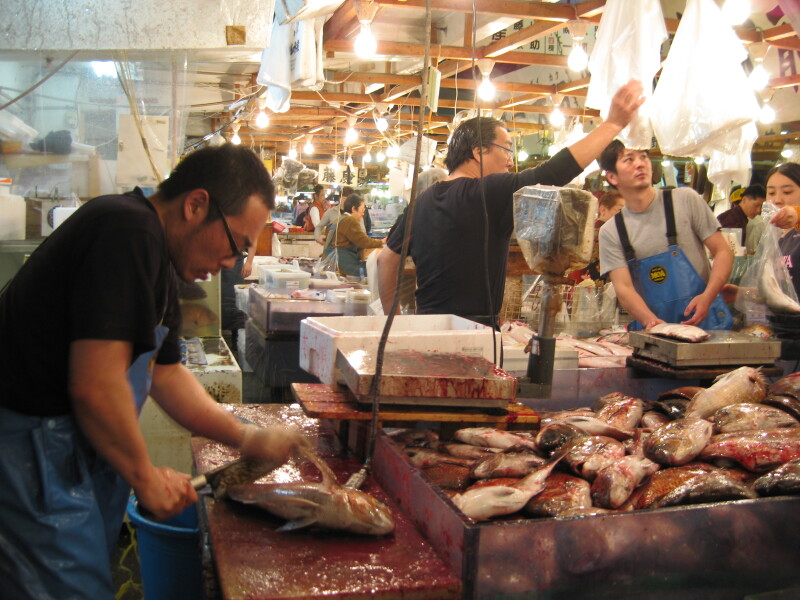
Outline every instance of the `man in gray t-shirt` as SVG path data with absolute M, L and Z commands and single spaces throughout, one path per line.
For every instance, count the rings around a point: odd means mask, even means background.
M 719 225 L 705 200 L 690 188 L 679 188 L 671 191 L 677 236 L 677 245 L 684 253 L 690 264 L 705 284 L 705 289 L 697 290 L 697 295 L 688 300 L 682 314 L 687 324 L 698 325 L 704 321 L 711 305 L 728 279 L 731 271 L 733 259 L 731 250 L 719 230 Z M 625 207 L 621 212 L 630 242 L 638 260 L 668 252 L 663 192 L 654 188 L 651 181 L 652 168 L 647 151 L 627 149 L 615 139 L 601 155 L 600 162 L 609 183 L 620 191 L 625 200 Z M 601 274 L 608 274 L 622 306 L 646 328 L 665 321 L 657 314 L 659 308 L 648 304 L 634 285 L 634 279 L 624 253 L 615 219 L 610 219 L 599 231 Z M 713 259 L 713 267 L 709 265 L 705 251 L 707 247 Z

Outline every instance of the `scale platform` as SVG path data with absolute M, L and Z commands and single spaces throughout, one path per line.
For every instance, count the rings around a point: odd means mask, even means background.
M 393 405 L 463 408 L 506 409 L 510 401 L 516 397 L 517 379 L 482 357 L 450 353 L 423 352 L 412 350 L 385 351 L 378 396 L 382 403 Z M 375 371 L 375 356 L 361 349 L 344 352 L 340 350 L 337 355 L 337 365 L 344 380 L 358 403 L 370 403 L 369 395 Z
M 761 339 L 739 332 L 716 330 L 709 332 L 712 337 L 702 342 L 687 342 L 642 332 L 629 332 L 630 345 L 634 348 L 634 356 L 654 360 L 676 368 L 691 367 L 748 366 L 772 365 L 781 355 L 781 341 L 769 339 Z

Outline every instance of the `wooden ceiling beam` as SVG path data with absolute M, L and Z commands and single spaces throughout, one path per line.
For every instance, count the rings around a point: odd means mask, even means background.
M 605 0 L 588 0 L 571 6 L 541 2 L 530 2 L 507 0 L 476 0 L 475 5 L 475 12 L 479 14 L 489 14 L 507 18 L 528 19 L 562 22 L 577 18 L 589 18 L 598 16 L 602 11 L 605 5 Z M 452 12 L 462 12 L 470 15 L 473 10 L 473 0 L 431 0 L 431 9 Z M 379 6 L 425 10 L 426 6 L 426 0 L 374 0 Z

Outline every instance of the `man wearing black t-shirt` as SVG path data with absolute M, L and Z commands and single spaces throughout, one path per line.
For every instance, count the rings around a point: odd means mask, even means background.
M 576 177 L 630 121 L 643 101 L 641 83 L 632 80 L 615 94 L 606 120 L 585 137 L 540 166 L 517 173 L 507 173 L 513 165 L 511 137 L 499 120 L 479 117 L 463 122 L 454 132 L 449 143 L 446 164 L 450 176 L 430 187 L 416 199 L 409 253 L 415 263 L 417 279 L 416 301 L 418 314 L 455 314 L 489 325 L 497 325 L 497 318 L 503 299 L 509 240 L 513 231 L 512 195 L 522 187 L 537 184 L 562 186 Z M 403 216 L 387 241 L 387 245 L 378 256 L 379 289 L 384 311 L 388 314 L 395 295 L 396 279 L 406 222 Z M 487 294 L 486 275 L 487 262 L 491 294 Z M 488 248 L 484 248 L 485 232 L 488 227 Z M 482 199 L 486 202 L 486 216 Z
M 197 151 L 180 163 L 150 198 L 137 189 L 126 194 L 97 197 L 84 205 L 41 244 L 0 295 L 0 576 L 3 598 L 109 598 L 114 595 L 109 568 L 109 553 L 116 541 L 131 486 L 141 506 L 160 520 L 175 515 L 198 499 L 187 474 L 151 464 L 138 423 L 138 413 L 148 394 L 176 421 L 193 432 L 239 448 L 243 455 L 282 463 L 300 437 L 282 428 L 263 429 L 242 424 L 214 401 L 180 361 L 178 338 L 180 315 L 176 291 L 176 275 L 188 282 L 233 266 L 241 249 L 252 246 L 274 206 L 274 186 L 261 161 L 249 150 L 231 144 Z

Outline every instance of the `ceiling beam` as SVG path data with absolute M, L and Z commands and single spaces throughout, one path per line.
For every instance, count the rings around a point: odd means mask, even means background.
M 475 12 L 479 14 L 487 14 L 520 19 L 524 18 L 549 21 L 563 22 L 576 18 L 587 18 L 596 16 L 601 13 L 606 0 L 589 0 L 572 6 L 540 2 L 505 0 L 475 0 Z M 461 12 L 469 14 L 473 11 L 473 0 L 431 0 L 431 9 L 452 12 Z M 426 10 L 426 0 L 374 0 L 380 6 Z

